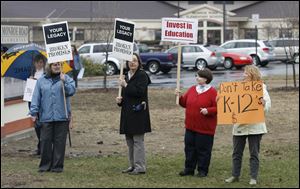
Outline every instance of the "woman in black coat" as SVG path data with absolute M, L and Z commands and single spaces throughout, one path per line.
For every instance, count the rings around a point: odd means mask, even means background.
M 116 97 L 117 104 L 122 107 L 121 111 L 120 130 L 120 134 L 125 134 L 128 147 L 129 151 L 129 158 L 130 166 L 128 169 L 121 171 L 124 173 L 128 173 L 133 175 L 142 174 L 146 172 L 145 152 L 144 145 L 144 134 L 151 131 L 150 118 L 148 100 L 148 86 L 151 82 L 150 79 L 145 71 L 141 69 L 141 61 L 138 55 L 134 53 L 132 61 L 127 61 L 126 64 L 129 69 L 128 74 L 125 74 L 125 78 L 120 79 L 119 83 L 122 87 L 122 93 L 121 97 Z

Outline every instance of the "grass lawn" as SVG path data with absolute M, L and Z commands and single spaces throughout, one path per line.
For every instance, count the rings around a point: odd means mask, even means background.
M 41 174 L 37 172 L 40 159 L 31 155 L 30 152 L 34 150 L 36 145 L 36 136 L 1 145 L 1 187 L 5 188 L 14 187 L 54 187 L 58 188 L 71 187 L 180 187 L 223 187 L 234 188 L 249 187 L 249 155 L 248 144 L 245 149 L 241 177 L 238 183 L 227 184 L 223 181 L 231 175 L 232 133 L 232 126 L 217 126 L 208 178 L 199 178 L 195 176 L 179 177 L 178 173 L 184 168 L 184 147 L 183 143 L 184 133 L 184 109 L 175 105 L 174 89 L 149 89 L 149 103 L 151 119 L 152 133 L 146 134 L 145 141 L 147 164 L 147 173 L 143 175 L 127 175 L 120 172 L 128 166 L 127 153 L 127 148 L 124 136 L 119 134 L 119 122 L 120 110 L 115 103 L 115 98 L 118 93 L 117 89 L 106 92 L 99 90 L 79 91 L 72 99 L 72 108 L 74 119 L 74 128 L 71 132 L 72 140 L 72 149 L 67 145 L 64 172 L 62 173 L 45 173 Z M 299 91 L 275 89 L 269 91 L 272 102 L 272 108 L 266 116 L 266 121 L 268 132 L 261 141 L 260 168 L 257 187 L 279 188 L 294 187 L 299 188 Z M 268 86 L 272 88 L 270 78 Z M 283 81 L 280 85 L 285 86 Z

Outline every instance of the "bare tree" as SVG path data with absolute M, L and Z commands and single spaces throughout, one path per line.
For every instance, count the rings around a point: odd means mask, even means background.
M 116 12 L 119 7 L 118 6 L 118 2 L 114 1 L 109 1 L 103 2 L 99 1 L 95 7 L 97 9 L 95 14 L 97 18 L 95 18 L 95 20 L 92 25 L 93 34 L 91 38 L 95 41 L 102 41 L 100 42 L 106 43 L 105 56 L 105 61 L 103 69 L 104 73 L 104 77 L 103 84 L 105 90 L 107 91 L 107 73 L 111 68 L 118 69 L 112 63 L 108 62 L 108 59 L 110 44 L 112 42 L 114 34 L 113 32 L 114 28 L 114 23 Z
M 265 28 L 267 35 L 268 40 L 272 39 L 275 35 L 276 37 L 276 32 L 275 28 L 272 23 L 268 22 L 267 24 L 263 25 L 263 28 Z

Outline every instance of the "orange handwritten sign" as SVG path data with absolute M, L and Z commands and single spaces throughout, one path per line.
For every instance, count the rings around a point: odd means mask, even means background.
M 263 85 L 261 81 L 251 81 L 249 82 L 243 81 L 239 82 L 225 82 L 221 83 L 218 92 L 217 110 L 218 110 L 217 118 L 218 124 L 233 124 L 237 123 L 242 124 L 246 124 L 264 122 L 265 119 L 264 114 L 263 106 L 259 99 L 263 97 Z

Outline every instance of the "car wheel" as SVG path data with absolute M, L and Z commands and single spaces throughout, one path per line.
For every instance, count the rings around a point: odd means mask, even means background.
M 200 59 L 196 61 L 195 66 L 197 70 L 201 70 L 207 67 L 207 63 L 204 59 Z
M 150 61 L 148 64 L 148 69 L 151 74 L 155 74 L 159 72 L 160 70 L 160 66 L 158 62 L 154 61 Z
M 260 65 L 260 61 L 259 57 L 255 55 L 251 55 L 251 56 L 253 60 L 253 65 L 256 66 Z
M 262 67 L 266 66 L 269 62 L 267 61 L 263 61 L 265 62 L 261 62 L 260 64 Z
M 171 70 L 171 68 L 165 68 L 160 70 L 165 74 L 169 73 Z
M 226 58 L 224 62 L 224 68 L 227 69 L 231 69 L 233 66 L 233 60 L 230 58 Z
M 114 63 L 110 62 L 108 62 L 107 65 L 106 74 L 110 76 L 116 74 L 117 72 L 117 67 Z

